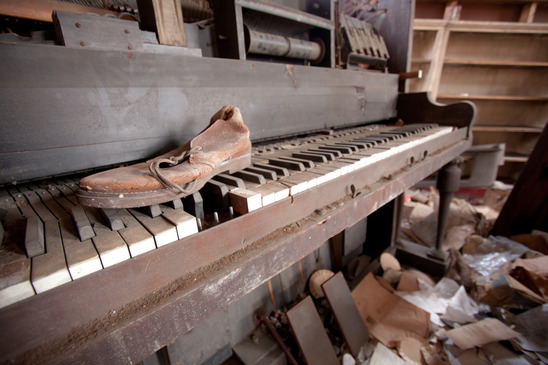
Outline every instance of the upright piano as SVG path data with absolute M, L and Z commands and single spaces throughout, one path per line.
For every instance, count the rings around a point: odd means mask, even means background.
M 443 106 L 431 101 L 427 93 L 400 93 L 398 74 L 364 70 L 352 70 L 135 51 L 88 49 L 52 45 L 0 44 L 0 120 L 2 124 L 0 151 L 0 191 L 3 237 L 0 260 L 0 358 L 2 362 L 30 363 L 137 363 L 321 246 L 325 241 L 373 213 L 465 151 L 470 146 L 474 106 L 465 102 Z M 199 192 L 182 200 L 143 209 L 100 210 L 81 206 L 75 197 L 79 178 L 96 170 L 149 158 L 183 143 L 202 130 L 213 113 L 225 104 L 239 106 L 254 143 L 252 166 L 237 173 L 217 176 Z

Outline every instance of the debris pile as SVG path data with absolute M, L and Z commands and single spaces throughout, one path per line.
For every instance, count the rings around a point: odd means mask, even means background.
M 508 193 L 503 189 L 489 189 L 481 196 L 453 198 L 443 249 L 450 254 L 451 263 L 444 277 L 435 277 L 399 261 L 389 253 L 383 253 L 378 260 L 379 265 L 368 265 L 369 258 L 360 257 L 349 264 L 346 280 L 342 280 L 342 273 L 335 274 L 325 270 L 315 273 L 309 282 L 309 290 L 318 314 L 338 360 L 345 365 L 363 364 L 374 365 L 382 364 L 453 365 L 478 364 L 548 364 L 548 242 L 546 233 L 540 232 L 512 237 L 493 237 L 488 234 Z M 402 236 L 419 244 L 431 247 L 435 245 L 436 237 L 438 194 L 433 190 L 410 192 L 404 204 Z M 360 314 L 349 327 L 349 316 L 354 309 L 347 307 L 346 319 L 337 315 L 337 309 L 344 301 L 334 304 L 326 290 L 334 280 L 339 280 L 336 285 L 349 292 L 347 285 L 352 287 L 350 303 Z M 286 314 L 303 299 L 311 300 L 305 292 L 294 304 L 274 313 L 269 318 L 275 327 L 285 335 L 296 332 Z M 294 358 L 300 363 L 309 363 L 301 341 L 313 339 L 320 333 L 307 338 L 305 330 L 303 338 L 288 341 Z M 357 351 L 349 338 L 363 324 L 366 328 L 366 340 Z M 356 283 L 349 280 L 354 277 L 364 277 Z

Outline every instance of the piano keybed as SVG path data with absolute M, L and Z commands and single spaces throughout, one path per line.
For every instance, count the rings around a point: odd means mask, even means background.
M 319 134 L 293 140 L 254 146 L 252 154 L 252 166 L 236 173 L 217 175 L 198 192 L 181 200 L 139 209 L 98 209 L 80 206 L 76 198 L 77 182 L 80 177 L 56 178 L 41 182 L 7 187 L 0 192 L 0 208 L 5 211 L 4 228 L 6 233 L 0 254 L 0 308 L 64 284 L 168 244 L 172 243 L 233 218 L 267 206 L 388 158 L 450 133 L 453 127 L 440 127 L 434 124 L 417 124 L 400 127 L 368 126 L 340 130 L 329 135 Z M 406 163 L 415 163 L 415 155 L 410 155 Z M 426 148 L 420 157 L 425 158 L 428 152 Z M 395 172 L 405 166 L 394 166 Z M 29 256 L 22 250 L 24 246 Z

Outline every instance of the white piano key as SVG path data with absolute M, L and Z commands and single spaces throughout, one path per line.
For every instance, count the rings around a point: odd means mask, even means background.
M 109 228 L 99 223 L 94 223 L 94 229 L 97 235 L 91 239 L 98 253 L 104 268 L 109 267 L 121 262 L 129 259 L 130 255 L 128 247 L 117 231 L 113 231 Z
M 45 223 L 45 232 L 47 253 L 32 258 L 31 275 L 31 280 L 34 288 L 37 294 L 41 293 L 68 282 L 72 280 L 66 264 L 65 257 L 59 224 L 57 221 L 49 221 Z
M 178 240 L 178 236 L 176 227 L 167 221 L 161 216 L 154 218 L 152 218 L 134 209 L 129 209 L 130 213 L 153 235 L 157 248 L 167 244 L 174 242 Z
M 153 236 L 125 209 L 120 211 L 120 217 L 125 226 L 126 227 L 119 230 L 117 230 L 128 246 L 131 256 L 134 257 L 144 253 L 155 249 L 156 245 Z
M 92 242 L 90 239 L 81 242 L 75 231 L 74 227 L 71 220 L 65 219 L 60 221 L 61 232 L 67 265 L 71 276 L 73 280 L 77 279 L 103 269 L 102 263 Z
M 10 248 L 21 246 L 23 242 L 23 238 L 25 230 L 25 220 L 15 203 L 14 199 L 10 195 L 5 195 L 0 200 L 0 205 L 4 209 L 6 214 L 3 221 L 6 234 L 0 247 L 0 308 L 4 307 L 35 295 L 35 292 L 31 284 L 30 275 L 31 260 L 19 249 L 15 250 Z M 11 234 L 6 233 L 11 231 Z
M 197 222 L 195 217 L 188 213 L 182 210 L 177 210 L 166 206 L 162 206 L 162 216 L 176 226 L 177 231 L 179 239 L 189 236 L 193 234 L 198 233 L 198 227 Z
M 266 184 L 257 184 L 245 182 L 247 189 L 254 192 L 261 194 L 262 205 L 263 207 L 288 197 L 289 195 L 289 189 L 287 186 L 283 185 L 276 181 L 271 181 L 267 180 Z
M 262 207 L 261 194 L 246 189 L 240 188 L 235 188 L 228 191 L 231 205 L 235 211 L 241 214 L 245 214 L 258 209 Z
M 35 295 L 35 292 L 31 284 L 30 277 L 30 270 L 31 264 L 30 260 L 23 255 L 15 255 L 7 259 L 3 258 L 4 263 L 0 268 L 1 273 L 0 288 L 0 308 L 4 307 Z

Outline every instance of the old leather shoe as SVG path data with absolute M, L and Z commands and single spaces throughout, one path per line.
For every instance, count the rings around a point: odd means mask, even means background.
M 251 157 L 251 143 L 249 137 L 249 130 L 244 123 L 239 108 L 226 105 L 212 117 L 208 127 L 186 144 L 172 151 L 148 161 L 130 166 L 118 168 L 102 172 L 83 178 L 79 184 L 80 188 L 77 194 L 79 201 L 84 205 L 102 208 L 131 208 L 158 204 L 186 196 L 198 191 L 210 179 L 215 175 L 226 171 L 233 172 L 249 166 Z

